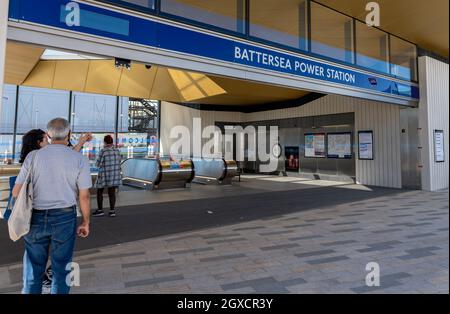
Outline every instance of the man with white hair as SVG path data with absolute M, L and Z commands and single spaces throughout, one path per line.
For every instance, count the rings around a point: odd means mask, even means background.
M 90 201 L 89 189 L 92 185 L 89 162 L 87 158 L 68 147 L 70 132 L 70 126 L 68 121 L 61 118 L 50 120 L 47 127 L 47 134 L 52 143 L 42 149 L 31 152 L 24 161 L 13 191 L 13 197 L 17 197 L 24 183 L 30 168 L 32 172 L 33 194 L 33 211 L 30 232 L 24 237 L 25 247 L 23 274 L 23 294 L 42 294 L 42 283 L 49 255 L 50 254 L 53 276 L 51 294 L 68 294 L 70 290 L 70 281 L 66 280 L 71 270 L 70 264 L 72 260 L 76 234 L 82 237 L 87 237 L 89 233 Z M 83 219 L 77 229 L 77 217 L 76 213 L 77 195 L 79 198 Z

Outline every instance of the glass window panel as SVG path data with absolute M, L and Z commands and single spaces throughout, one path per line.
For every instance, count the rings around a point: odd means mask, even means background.
M 155 0 L 106 0 L 103 2 L 111 2 L 120 4 L 126 6 L 130 6 L 128 5 L 140 7 L 147 9 L 155 9 Z
M 388 46 L 388 34 L 378 29 L 370 27 L 363 23 L 358 21 L 356 23 L 356 49 L 357 53 L 356 60 L 358 65 L 374 70 L 385 73 L 389 73 Z
M 0 164 L 3 163 L 9 163 L 9 159 L 10 160 L 14 159 L 12 155 L 13 147 L 13 135 L 11 134 L 0 134 Z
M 71 127 L 73 131 L 71 142 L 75 145 L 78 141 L 79 137 L 84 133 L 89 132 L 93 132 L 93 140 L 85 144 L 81 153 L 88 157 L 91 167 L 91 172 L 96 173 L 98 170 L 95 165 L 98 155 L 104 144 L 103 142 L 105 135 L 110 135 L 114 138 L 116 114 L 116 104 L 117 98 L 113 96 L 73 92 L 73 96 L 71 117 L 72 115 Z
M 16 86 L 12 85 L 4 85 L 3 90 L 2 102 L 0 120 L 0 134 L 5 133 L 13 133 L 14 131 L 15 106 L 16 102 Z
M 115 132 L 116 106 L 116 97 L 114 96 L 101 95 L 81 93 L 73 93 L 72 114 L 72 128 L 73 132 L 91 132 L 96 133 L 111 132 Z
M 98 168 L 95 166 L 100 151 L 104 146 L 104 138 L 107 134 L 115 138 L 114 132 L 110 133 L 94 133 L 92 141 L 86 143 L 83 147 L 81 153 L 89 159 L 90 166 L 91 168 L 91 172 L 94 173 L 98 172 Z M 71 142 L 75 145 L 80 137 L 84 133 L 73 133 L 71 137 Z
M 19 92 L 18 121 L 17 129 L 18 133 L 23 134 L 33 129 L 39 129 L 46 130 L 47 124 L 49 121 L 55 118 L 68 118 L 70 94 L 68 91 L 53 90 L 28 87 L 20 87 Z
M 417 80 L 417 50 L 415 45 L 393 36 L 390 37 L 391 59 L 391 74 L 397 77 L 409 80 Z
M 153 156 L 157 153 L 156 146 L 151 143 L 151 141 L 154 142 L 153 136 L 151 140 L 148 133 L 118 133 L 118 147 L 121 153 L 123 159 L 132 158 L 143 158 L 149 156 Z
M 213 1 L 209 0 L 161 0 L 161 11 L 195 21 L 211 25 L 236 32 L 243 33 L 245 32 L 245 25 L 244 21 L 245 11 L 245 0 L 217 0 Z
M 14 159 L 13 157 L 15 163 L 18 163 L 20 160 L 22 145 L 23 142 L 22 139 L 25 134 L 17 134 L 15 144 L 15 154 Z
M 159 102 L 148 100 L 123 98 L 120 103 L 119 114 L 119 122 L 118 146 L 124 158 L 140 158 L 157 154 L 159 150 L 158 131 Z
M 129 119 L 130 121 L 129 112 L 129 98 L 123 97 L 121 97 L 119 104 L 119 112 L 118 131 L 119 133 L 124 132 L 128 132 L 129 130 Z
M 296 48 L 303 50 L 307 50 L 307 17 L 306 0 L 280 0 L 276 1 L 268 0 L 250 0 L 250 35 L 256 37 Z
M 311 2 L 311 49 L 314 53 L 349 63 L 354 63 L 353 44 L 353 34 L 352 19 L 344 15 L 313 2 Z

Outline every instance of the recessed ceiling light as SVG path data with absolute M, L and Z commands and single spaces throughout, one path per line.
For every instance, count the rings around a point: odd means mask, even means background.
M 41 60 L 98 60 L 109 59 L 107 58 L 99 57 L 83 54 L 73 53 L 50 49 L 46 49 L 41 57 Z

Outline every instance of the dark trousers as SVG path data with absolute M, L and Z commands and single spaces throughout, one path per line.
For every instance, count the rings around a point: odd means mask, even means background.
M 116 196 L 116 188 L 118 187 L 108 187 L 108 193 L 110 205 L 110 210 L 113 211 L 115 210 Z M 97 191 L 97 200 L 98 210 L 103 210 L 103 196 L 104 188 L 98 188 Z

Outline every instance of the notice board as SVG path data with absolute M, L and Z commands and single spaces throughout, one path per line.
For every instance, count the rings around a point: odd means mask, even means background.
M 305 157 L 310 158 L 325 158 L 326 156 L 325 137 L 325 133 L 317 133 L 313 134 L 305 134 Z
M 352 157 L 352 143 L 351 139 L 352 133 L 329 133 L 327 141 L 328 143 L 328 158 L 351 159 Z

